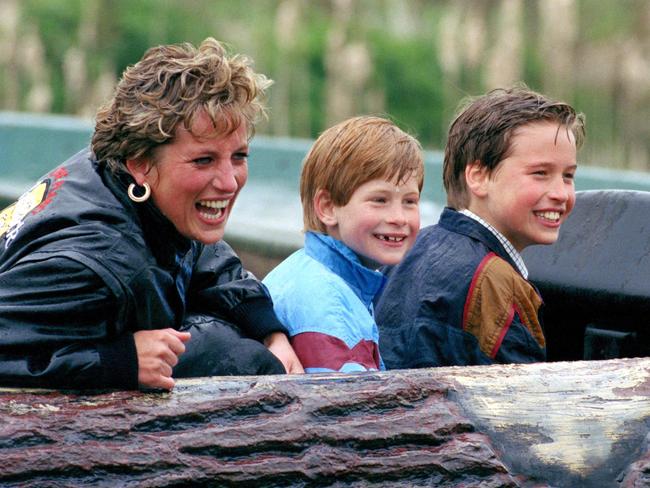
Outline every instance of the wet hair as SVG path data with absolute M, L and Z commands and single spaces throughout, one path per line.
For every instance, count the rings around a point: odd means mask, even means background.
M 255 124 L 265 115 L 265 107 L 260 99 L 271 82 L 264 75 L 255 73 L 250 59 L 240 55 L 229 56 L 221 43 L 212 38 L 207 38 L 197 48 L 188 43 L 153 47 L 146 52 L 140 61 L 125 70 L 112 98 L 98 110 L 91 147 L 100 164 L 106 164 L 114 171 L 125 170 L 125 160 L 151 156 L 153 148 L 172 140 L 180 123 L 189 131 L 199 113 L 206 113 L 211 120 L 216 134 L 227 134 L 236 130 L 242 123 L 246 124 L 249 137 L 253 136 Z
M 486 167 L 491 174 L 502 160 L 508 157 L 511 149 L 511 140 L 516 129 L 527 124 L 546 121 L 558 124 L 558 137 L 562 128 L 573 134 L 577 148 L 581 147 L 585 136 L 584 115 L 576 112 L 568 103 L 553 100 L 533 91 L 521 84 L 507 89 L 495 89 L 480 97 L 466 99 L 462 104 L 459 113 L 450 125 L 444 157 L 443 172 L 443 180 L 449 206 L 459 210 L 469 207 L 469 197 L 465 177 L 465 167 L 475 162 Z
M 359 116 L 344 121 L 324 131 L 317 139 L 304 159 L 300 183 L 300 192 L 303 210 L 304 231 L 326 232 L 325 226 L 317 216 L 314 206 L 314 198 L 317 192 L 322 189 L 327 191 L 336 206 L 343 206 L 348 203 L 354 191 L 363 184 L 374 179 L 396 180 L 401 183 L 413 176 L 417 177 L 419 190 L 423 188 L 424 166 L 421 146 L 415 138 L 403 131 L 389 120 L 374 116 Z

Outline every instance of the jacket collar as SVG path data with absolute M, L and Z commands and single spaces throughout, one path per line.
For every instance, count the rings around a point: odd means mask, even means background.
M 146 243 L 160 265 L 170 267 L 177 265 L 180 255 L 184 255 L 191 249 L 192 241 L 179 233 L 174 226 L 159 210 L 151 199 L 143 203 L 136 203 L 130 200 L 127 194 L 127 187 L 135 181 L 128 173 L 122 172 L 114 173 L 103 164 L 97 169 L 106 185 L 127 211 L 133 214 L 140 225 Z M 97 161 L 92 164 L 98 166 Z
M 478 222 L 489 230 L 496 236 L 500 243 L 516 265 L 516 268 L 524 278 L 528 279 L 528 271 L 522 257 L 509 240 L 494 227 L 491 224 L 472 212 L 468 209 L 459 210 L 459 212 L 469 217 Z
M 385 276 L 379 271 L 372 270 L 362 265 L 357 255 L 348 247 L 340 241 L 324 234 L 309 232 L 305 233 L 305 251 L 307 255 L 319 262 L 343 279 L 366 306 L 370 305 L 373 299 L 381 290 L 386 280 Z
M 461 213 L 450 207 L 445 207 L 440 217 L 438 225 L 446 229 L 464 235 L 480 242 L 485 245 L 488 249 L 507 261 L 515 270 L 519 270 L 517 265 L 496 236 L 488 229 L 472 218 Z

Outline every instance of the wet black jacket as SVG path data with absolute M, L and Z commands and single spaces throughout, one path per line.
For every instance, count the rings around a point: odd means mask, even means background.
M 234 323 L 248 336 L 258 340 L 275 331 L 285 331 L 273 313 L 272 303 L 264 286 L 241 266 L 241 261 L 224 241 L 207 246 L 182 237 L 152 203 L 134 204 L 125 194 L 129 176 L 116 177 L 93 161 L 90 152 L 82 151 L 47 175 L 13 205 L 0 213 L 0 385 L 78 388 L 137 388 L 137 359 L 133 333 L 140 330 L 182 328 L 189 314 L 209 314 Z

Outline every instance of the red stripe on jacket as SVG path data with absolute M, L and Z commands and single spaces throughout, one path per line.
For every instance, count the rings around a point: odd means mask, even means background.
M 380 369 L 379 351 L 376 343 L 370 340 L 362 340 L 350 349 L 344 341 L 329 335 L 316 332 L 304 332 L 292 337 L 291 343 L 304 368 L 326 368 L 338 371 L 345 363 L 357 363 L 368 369 Z

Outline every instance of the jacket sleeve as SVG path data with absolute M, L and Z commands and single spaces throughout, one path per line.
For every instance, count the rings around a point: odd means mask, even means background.
M 0 384 L 5 386 L 38 387 L 75 389 L 106 388 L 137 389 L 137 358 L 133 336 L 117 326 L 121 309 L 112 292 L 96 274 L 87 267 L 73 259 L 41 253 L 35 253 L 0 274 Z
M 494 254 L 488 254 L 468 278 L 469 283 L 461 292 L 460 287 L 451 289 L 443 286 L 429 291 L 419 304 L 417 316 L 409 324 L 399 323 L 391 311 L 400 309 L 400 294 L 393 293 L 379 305 L 385 320 L 382 324 L 380 338 L 380 349 L 388 369 L 448 366 L 481 365 L 497 363 L 527 363 L 545 360 L 545 342 L 537 314 L 541 299 L 534 288 L 505 261 Z M 466 282 L 458 277 L 459 283 Z M 392 321 L 386 320 L 387 315 Z
M 527 363 L 545 360 L 545 339 L 538 316 L 538 311 L 542 301 L 536 290 L 503 259 L 491 254 L 484 259 L 474 275 L 466 300 L 463 317 L 463 329 L 476 337 L 481 351 L 492 360 L 501 363 Z
M 244 334 L 257 340 L 261 340 L 272 332 L 288 333 L 274 313 L 272 300 L 265 286 L 251 273 L 244 269 L 239 258 L 228 244 L 220 240 L 215 244 L 203 247 L 193 271 L 190 285 L 188 311 L 212 314 L 230 321 L 241 329 Z

